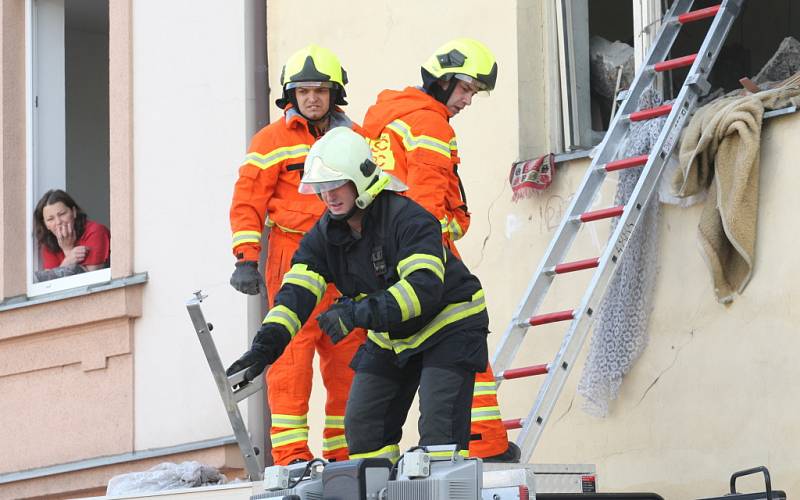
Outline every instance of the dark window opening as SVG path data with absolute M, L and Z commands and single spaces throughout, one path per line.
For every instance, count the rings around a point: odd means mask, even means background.
M 740 79 L 746 76 L 756 81 L 756 76 L 774 55 L 785 38 L 792 37 L 796 40 L 791 43 L 796 47 L 800 47 L 800 4 L 795 0 L 758 0 L 744 3 L 742 10 L 732 26 L 708 79 L 711 86 L 710 96 L 716 96 L 741 88 Z M 701 22 L 684 25 L 673 46 L 671 57 L 677 57 L 698 52 L 710 26 L 710 21 Z M 771 77 L 767 76 L 755 82 L 763 85 L 767 81 L 781 80 L 800 70 L 800 53 L 794 49 L 794 55 L 787 57 L 783 72 L 773 72 Z M 688 72 L 688 68 L 672 71 L 671 84 L 667 84 L 667 88 L 671 90 L 673 97 L 677 95 Z M 693 10 L 720 4 L 718 0 L 699 0 L 694 3 Z
M 620 83 L 620 90 L 626 89 L 630 84 L 634 75 L 634 56 L 633 9 L 631 0 L 588 1 L 590 58 L 590 72 L 591 126 L 592 130 L 600 132 L 607 130 L 610 122 L 613 99 L 616 89 L 616 79 L 619 66 L 624 65 Z
M 92 219 L 109 227 L 109 62 L 108 0 L 69 0 L 64 3 L 65 11 L 65 145 L 66 191 L 71 194 Z

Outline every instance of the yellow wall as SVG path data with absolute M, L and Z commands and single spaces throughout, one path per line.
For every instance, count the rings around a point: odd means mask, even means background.
M 798 487 L 800 427 L 794 424 L 794 366 L 791 357 L 798 349 L 792 302 L 799 289 L 790 284 L 800 270 L 791 248 L 795 194 L 784 186 L 797 186 L 793 155 L 785 153 L 800 130 L 800 116 L 769 121 L 764 137 L 759 237 L 754 278 L 744 295 L 727 308 L 717 303 L 694 239 L 700 208 L 664 207 L 660 224 L 660 261 L 649 347 L 623 383 L 620 399 L 612 404 L 610 416 L 602 420 L 583 413 L 575 388 L 583 363 L 576 366 L 533 459 L 538 463 L 596 463 L 601 491 L 654 490 L 666 498 L 696 498 L 725 492 L 732 471 L 763 464 L 771 468 L 775 485 L 788 491 Z M 512 160 L 546 152 L 556 133 L 551 111 L 555 106 L 553 83 L 556 73 L 548 49 L 553 41 L 548 36 L 550 8 L 540 2 L 344 2 L 335 5 L 317 0 L 306 2 L 301 10 L 289 2 L 268 2 L 268 39 L 271 83 L 275 91 L 282 61 L 293 51 L 313 41 L 338 53 L 350 76 L 348 112 L 358 121 L 381 89 L 418 84 L 418 65 L 441 43 L 458 35 L 481 39 L 495 52 L 499 65 L 498 87 L 489 98 L 476 101 L 452 122 L 459 138 L 463 178 L 473 218 L 469 234 L 458 244 L 466 263 L 483 281 L 492 318 L 492 346 L 504 331 L 588 165 L 588 160 L 559 165 L 556 181 L 547 193 L 513 204 L 507 178 Z M 560 344 L 563 326 L 540 327 L 528 340 L 515 366 L 549 362 Z M 537 387 L 527 381 L 511 381 L 500 388 L 501 406 L 505 419 L 526 416 Z M 557 279 L 540 312 L 575 307 L 590 274 Z M 593 223 L 580 233 L 570 259 L 598 256 L 608 235 L 608 223 Z M 312 402 L 312 445 L 318 449 L 324 395 L 318 382 Z M 613 199 L 616 177 L 610 177 L 596 208 L 608 206 Z M 412 445 L 417 437 L 414 413 L 409 419 L 402 446 Z
M 797 408 L 796 383 L 798 372 L 795 356 L 799 349 L 797 300 L 800 290 L 796 284 L 800 266 L 793 250 L 798 206 L 794 188 L 800 181 L 791 150 L 800 130 L 800 116 L 792 115 L 767 121 L 762 138 L 761 175 L 758 235 L 753 279 L 745 291 L 728 307 L 717 303 L 705 264 L 697 246 L 696 230 L 702 206 L 686 209 L 664 206 L 660 226 L 659 269 L 649 332 L 650 344 L 623 383 L 619 400 L 612 405 L 610 417 L 599 420 L 580 411 L 581 399 L 574 396 L 578 374 L 572 376 L 535 455 L 535 461 L 560 462 L 581 461 L 596 463 L 602 488 L 658 491 L 666 498 L 692 498 L 724 493 L 727 478 L 733 471 L 764 464 L 770 469 L 775 487 L 798 492 L 800 463 L 795 447 L 800 435 L 794 414 Z M 517 407 L 506 391 L 502 403 L 507 414 Z

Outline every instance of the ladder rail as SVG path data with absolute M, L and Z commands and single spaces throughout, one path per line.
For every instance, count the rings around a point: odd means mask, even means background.
M 509 367 L 517 355 L 528 327 L 520 323 L 520 318 L 532 317 L 539 308 L 554 278 L 547 270 L 562 262 L 577 235 L 581 225 L 575 222 L 575 218 L 588 209 L 599 191 L 606 173 L 597 166 L 613 161 L 620 153 L 624 137 L 628 132 L 630 124 L 624 117 L 635 111 L 641 94 L 651 84 L 655 77 L 655 72 L 645 68 L 637 74 L 626 97 L 612 121 L 608 132 L 597 148 L 598 152 L 593 159 L 565 215 L 556 231 L 556 237 L 551 240 L 538 268 L 513 316 L 511 324 L 504 333 L 493 355 L 492 366 L 496 374 L 500 375 Z M 666 57 L 680 30 L 680 24 L 676 22 L 663 23 L 656 38 L 657 42 L 652 45 L 648 54 L 645 67 L 649 67 Z M 688 12 L 694 0 L 677 0 L 670 9 L 666 19 L 677 19 L 678 15 Z M 502 382 L 502 377 L 496 377 L 498 387 Z
M 664 125 L 647 163 L 609 241 L 580 306 L 575 311 L 575 316 L 548 373 L 535 404 L 524 423 L 517 443 L 521 449 L 521 459 L 523 463 L 529 460 L 584 343 L 605 293 L 605 289 L 613 276 L 633 232 L 637 228 L 648 202 L 652 202 L 658 181 L 677 143 L 677 138 L 695 107 L 701 90 L 707 88 L 706 78 L 739 11 L 743 0 L 725 0 L 711 26 L 689 74 L 694 76 L 685 82 Z
M 187 302 L 186 307 L 207 360 L 222 400 L 237 442 L 243 457 L 246 469 L 251 480 L 256 481 L 261 480 L 263 476 L 263 469 L 257 457 L 257 452 L 252 442 L 241 414 L 238 407 L 238 402 L 247 397 L 262 390 L 264 386 L 263 377 L 259 377 L 241 390 L 233 391 L 230 381 L 240 374 L 234 375 L 229 379 L 210 332 L 210 327 L 204 317 L 200 304 L 205 296 L 198 292 Z

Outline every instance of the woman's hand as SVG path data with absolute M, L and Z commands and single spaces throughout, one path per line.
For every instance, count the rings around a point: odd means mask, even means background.
M 76 235 L 72 223 L 55 226 L 54 234 L 57 240 L 59 246 L 65 255 L 66 256 L 74 247 L 76 240 Z
M 64 251 L 65 257 L 61 262 L 61 266 L 69 266 L 79 264 L 85 259 L 88 254 L 88 247 L 82 245 L 73 247 L 70 251 Z

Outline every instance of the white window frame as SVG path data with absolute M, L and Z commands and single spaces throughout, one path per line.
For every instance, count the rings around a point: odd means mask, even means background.
M 562 125 L 563 147 L 565 152 L 592 148 L 601 141 L 604 133 L 592 130 L 591 121 L 588 44 L 589 40 L 588 17 L 588 0 L 553 0 L 556 19 L 556 30 L 560 83 L 561 121 Z M 659 21 L 662 15 L 660 0 L 631 0 L 633 12 L 634 52 L 636 71 L 645 59 L 660 26 Z M 575 47 L 584 47 L 588 50 L 575 50 Z
M 37 94 L 36 82 L 37 78 L 35 61 L 37 56 L 37 49 L 35 32 L 36 28 L 36 0 L 26 0 L 25 6 L 26 12 L 26 163 L 27 188 L 26 193 L 26 224 L 27 230 L 26 261 L 27 296 L 34 297 L 70 289 L 107 282 L 111 281 L 111 267 L 38 283 L 34 282 L 35 271 L 38 266 L 38 249 L 34 236 L 33 210 L 38 199 L 33 194 L 37 191 L 35 170 L 37 163 L 36 145 L 38 140 L 37 113 L 35 102 Z

